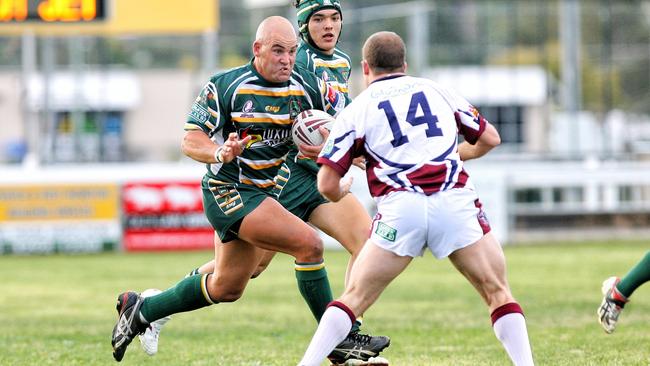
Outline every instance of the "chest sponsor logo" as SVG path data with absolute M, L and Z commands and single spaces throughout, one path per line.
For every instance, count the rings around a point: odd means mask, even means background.
M 300 101 L 293 98 L 292 97 L 289 103 L 289 112 L 290 118 L 292 121 L 304 110 Z M 306 108 L 309 109 L 311 108 Z
M 250 118 L 254 117 L 253 113 L 252 113 L 254 110 L 253 101 L 249 100 L 247 100 L 244 105 L 242 109 L 242 117 Z
M 385 239 L 389 241 L 394 242 L 396 238 L 397 232 L 397 230 L 381 222 L 377 222 L 377 227 L 375 230 L 375 234 L 376 234 Z
M 281 145 L 288 144 L 291 136 L 291 129 L 267 128 L 264 129 L 260 128 L 256 128 L 248 127 L 243 129 L 239 129 L 238 133 L 241 139 L 251 136 L 252 137 L 247 147 L 249 149 L 280 146 Z
M 279 106 L 266 106 L 265 109 L 266 112 L 278 113 L 280 111 L 281 107 Z

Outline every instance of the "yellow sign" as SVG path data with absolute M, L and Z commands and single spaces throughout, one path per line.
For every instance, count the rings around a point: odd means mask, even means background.
M 80 0 L 0 0 L 0 35 L 19 35 L 28 31 L 38 35 L 60 36 L 65 35 L 119 35 L 142 34 L 193 34 L 217 29 L 218 0 Z M 101 19 L 103 21 L 90 21 Z
M 40 0 L 36 1 L 20 0 L 0 0 L 0 22 L 21 22 L 25 21 L 60 22 L 79 22 L 99 20 L 104 18 L 105 11 L 104 0 Z
M 113 184 L 90 184 L 80 185 L 38 185 L 0 186 L 0 222 L 50 221 L 55 220 L 76 220 L 117 219 L 119 214 L 118 208 L 119 196 L 118 186 Z

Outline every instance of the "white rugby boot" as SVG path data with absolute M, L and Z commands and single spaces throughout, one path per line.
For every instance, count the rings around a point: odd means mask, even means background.
M 160 333 L 164 325 L 171 319 L 170 316 L 167 316 L 150 323 L 145 332 L 138 335 L 141 345 L 141 347 L 148 356 L 153 356 L 157 353 L 158 349 L 158 345 Z M 147 289 L 140 294 L 141 297 L 148 297 L 156 295 L 163 291 L 156 289 Z
M 601 290 L 603 297 L 601 304 L 597 311 L 600 323 L 606 333 L 611 334 L 615 330 L 618 319 L 625 305 L 629 301 L 626 297 L 619 293 L 616 287 L 617 283 L 621 280 L 617 277 L 610 277 L 603 282 Z

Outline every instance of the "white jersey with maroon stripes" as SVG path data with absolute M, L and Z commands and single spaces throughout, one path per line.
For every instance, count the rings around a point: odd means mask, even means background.
M 349 105 L 338 117 L 317 162 L 331 167 L 343 176 L 351 166 L 353 157 L 364 155 L 367 161 L 366 172 L 371 195 L 375 197 L 383 196 L 393 191 L 409 191 L 423 193 L 427 195 L 454 188 L 471 187 L 468 175 L 464 169 L 458 153 L 458 134 L 462 135 L 467 142 L 474 144 L 485 129 L 486 121 L 472 105 L 457 93 L 430 80 L 403 75 L 396 75 L 376 80 Z

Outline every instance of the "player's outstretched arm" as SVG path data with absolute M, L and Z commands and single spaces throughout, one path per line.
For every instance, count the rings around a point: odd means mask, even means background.
M 337 202 L 345 196 L 349 192 L 352 182 L 352 177 L 348 177 L 347 179 L 342 179 L 338 172 L 329 166 L 325 165 L 322 165 L 317 176 L 317 181 L 318 189 L 324 197 L 333 202 Z
M 240 141 L 236 133 L 231 133 L 223 145 L 219 146 L 214 143 L 203 131 L 197 130 L 191 130 L 185 132 L 181 147 L 184 154 L 197 161 L 205 163 L 228 163 L 241 153 L 250 139 L 250 136 Z
M 482 157 L 495 147 L 501 143 L 501 139 L 499 134 L 495 127 L 488 122 L 487 123 L 484 131 L 474 145 L 464 142 L 459 145 L 458 149 L 461 160 L 465 161 Z

